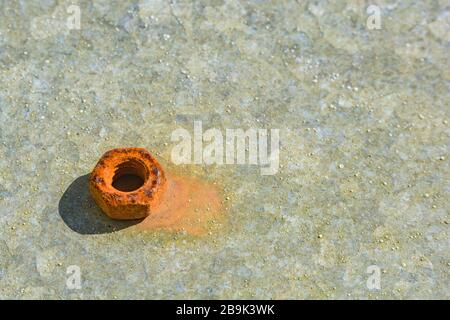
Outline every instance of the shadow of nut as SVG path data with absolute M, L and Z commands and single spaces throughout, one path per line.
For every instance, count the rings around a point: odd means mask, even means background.
M 113 219 L 128 220 L 145 218 L 160 202 L 166 186 L 166 179 L 162 168 L 155 158 L 144 148 L 118 148 L 106 152 L 99 160 L 89 177 L 89 189 L 95 201 L 106 215 Z

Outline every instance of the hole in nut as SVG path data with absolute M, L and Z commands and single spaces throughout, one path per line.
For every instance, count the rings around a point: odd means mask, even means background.
M 118 165 L 115 170 L 115 173 L 113 177 L 112 186 L 116 189 L 123 192 L 129 192 L 134 191 L 138 189 L 144 184 L 148 177 L 148 171 L 145 166 L 141 162 L 137 160 L 131 159 Z

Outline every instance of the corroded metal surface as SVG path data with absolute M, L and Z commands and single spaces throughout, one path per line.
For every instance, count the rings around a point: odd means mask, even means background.
M 148 151 L 143 148 L 118 148 L 106 152 L 100 159 L 90 175 L 89 188 L 94 199 L 106 214 L 113 219 L 128 220 L 144 218 L 148 216 L 154 207 L 159 205 L 166 186 L 166 179 L 163 169 L 157 161 Z M 116 175 L 124 176 L 128 173 L 140 175 L 142 179 L 142 185 L 135 190 L 125 191 L 119 190 L 113 186 L 113 181 Z
M 75 1 L 0 1 L 0 298 L 311 298 L 395 298 L 450 298 L 449 285 L 448 123 L 449 109 L 449 1 L 373 1 L 380 8 L 381 28 L 369 29 L 366 1 L 147 1 L 77 1 L 81 14 L 80 30 L 70 19 L 77 10 L 67 10 Z M 153 220 L 144 231 L 133 221 L 113 221 L 100 211 L 88 191 L 89 174 L 104 151 L 123 146 L 140 146 L 152 151 L 167 173 L 202 180 L 202 192 L 214 200 L 211 207 L 223 206 L 224 216 L 213 215 L 210 206 L 191 210 L 193 220 L 201 219 L 201 236 L 187 232 L 166 232 Z M 257 165 L 173 165 L 171 133 L 180 127 L 192 132 L 193 121 L 202 121 L 204 129 L 280 128 L 280 167 L 276 175 L 262 176 Z M 68 267 L 77 265 L 81 273 L 81 289 L 67 287 Z M 368 286 L 372 270 L 380 270 L 381 290 Z M 180 230 L 179 220 L 164 227 Z M 223 189 L 220 195 L 211 186 Z

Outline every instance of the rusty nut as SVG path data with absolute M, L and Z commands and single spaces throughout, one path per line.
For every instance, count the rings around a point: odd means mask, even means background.
M 106 215 L 113 219 L 127 220 L 144 218 L 150 214 L 160 201 L 166 186 L 166 178 L 163 169 L 156 159 L 145 148 L 136 148 L 132 147 L 114 149 L 107 152 L 101 157 L 90 175 L 89 182 L 89 189 L 95 201 Z

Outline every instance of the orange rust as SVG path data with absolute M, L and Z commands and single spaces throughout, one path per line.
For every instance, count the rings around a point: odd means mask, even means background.
M 201 235 L 212 229 L 222 222 L 223 217 L 221 197 L 218 189 L 216 186 L 196 178 L 167 175 L 167 188 L 161 199 L 160 205 L 146 218 L 136 227 L 142 230 L 163 230 L 171 232 L 177 232 L 184 231 L 192 235 Z
M 108 216 L 114 219 L 127 220 L 143 218 L 149 215 L 152 209 L 157 206 L 160 202 L 166 186 L 166 180 L 164 172 L 162 168 L 155 158 L 145 149 L 141 148 L 122 148 L 110 150 L 101 157 L 90 176 L 89 183 L 90 191 L 95 201 Z M 128 191 L 125 187 L 122 191 L 112 185 L 122 178 L 127 176 L 135 180 L 141 179 L 143 184 L 136 189 Z
M 113 219 L 127 220 L 145 218 L 136 227 L 141 230 L 162 230 L 172 232 L 184 231 L 192 235 L 201 235 L 222 221 L 222 205 L 220 193 L 216 186 L 196 178 L 166 175 L 160 164 L 145 148 L 121 148 L 108 151 L 101 157 L 90 176 L 89 183 L 90 191 L 95 201 L 108 216 Z M 134 177 L 128 185 L 119 185 L 120 180 L 127 175 Z

